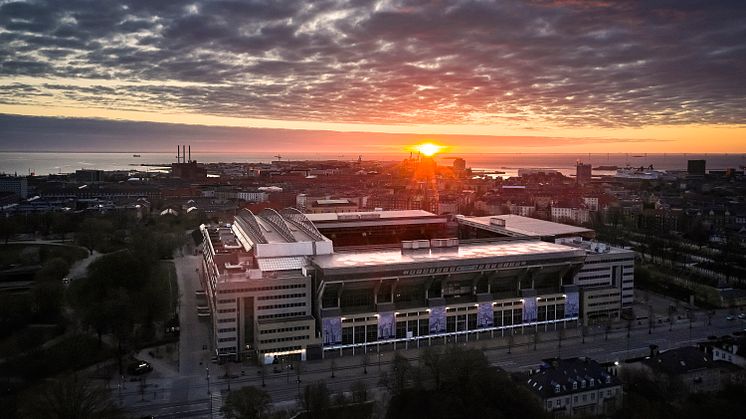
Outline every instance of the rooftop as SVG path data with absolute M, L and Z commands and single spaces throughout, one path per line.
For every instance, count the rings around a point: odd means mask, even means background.
M 330 212 L 328 213 L 304 214 L 311 222 L 315 223 L 333 221 L 349 221 L 375 219 L 389 219 L 412 218 L 442 218 L 437 215 L 427 211 L 421 210 L 396 210 L 392 211 L 366 211 L 356 212 L 338 213 Z
M 534 218 L 520 216 L 518 215 L 506 214 L 504 215 L 476 217 L 460 216 L 457 217 L 459 223 L 505 235 L 512 236 L 545 237 L 553 237 L 575 235 L 594 235 L 594 231 L 587 228 L 547 221 Z
M 596 389 L 621 385 L 618 378 L 611 375 L 595 361 L 587 358 L 571 358 L 567 359 L 557 359 L 545 360 L 545 364 L 541 367 L 539 371 L 529 376 L 526 380 L 526 384 L 533 392 L 537 393 L 543 398 L 549 398 L 561 395 L 588 391 L 592 389 Z
M 570 247 L 557 244 L 539 241 L 525 241 L 495 242 L 462 244 L 458 247 L 421 249 L 404 252 L 400 249 L 365 250 L 348 253 L 338 253 L 313 257 L 313 264 L 324 270 L 367 267 L 378 267 L 414 264 L 424 264 L 442 265 L 446 262 L 493 261 L 500 259 L 500 261 L 528 260 L 545 260 L 549 257 L 585 257 L 585 251 Z
M 272 209 L 266 208 L 256 215 L 247 209 L 242 210 L 235 218 L 235 222 L 239 228 L 239 240 L 242 238 L 247 250 L 257 244 L 287 243 L 321 241 L 327 240 L 301 212 L 290 208 L 278 212 Z
M 600 242 L 588 240 L 583 240 L 577 236 L 572 238 L 562 238 L 555 240 L 556 243 L 583 249 L 590 255 L 602 255 L 606 254 L 615 255 L 619 255 L 624 254 L 629 255 L 633 255 L 636 253 L 632 250 L 616 247 Z
M 713 368 L 717 366 L 707 354 L 694 347 L 682 347 L 661 352 L 654 356 L 646 359 L 642 361 L 654 370 L 673 375 L 683 374 L 695 371 L 709 368 Z

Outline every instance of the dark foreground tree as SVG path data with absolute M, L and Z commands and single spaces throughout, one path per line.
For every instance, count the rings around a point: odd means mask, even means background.
M 310 384 L 305 387 L 303 397 L 303 405 L 307 413 L 307 417 L 311 419 L 321 419 L 326 417 L 331 404 L 330 399 L 330 393 L 328 388 L 324 382 L 320 382 L 318 383 Z
M 512 380 L 508 374 L 491 367 L 481 351 L 474 349 L 466 350 L 456 345 L 444 351 L 434 348 L 428 350 L 421 359 L 419 367 L 409 366 L 410 375 L 418 378 L 411 381 L 402 381 L 403 386 L 394 386 L 390 390 L 392 397 L 387 414 L 387 418 L 400 418 L 425 417 L 433 419 L 444 418 L 508 418 L 521 417 L 542 418 L 547 416 L 538 401 L 529 391 Z
M 19 410 L 19 417 L 25 419 L 43 418 L 48 419 L 117 419 L 127 417 L 124 413 L 112 400 L 108 391 L 74 375 L 46 383 L 35 391 L 31 391 L 28 396 L 22 403 Z
M 269 395 L 263 390 L 251 386 L 247 386 L 237 390 L 231 391 L 226 398 L 223 406 L 222 411 L 226 418 L 231 419 L 260 419 L 267 418 L 269 414 L 271 399 Z

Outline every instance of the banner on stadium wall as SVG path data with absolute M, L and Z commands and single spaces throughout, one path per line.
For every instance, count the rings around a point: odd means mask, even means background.
M 536 297 L 526 297 L 523 302 L 523 323 L 532 323 L 536 322 L 537 318 L 537 301 Z
M 378 339 L 387 339 L 394 338 L 396 333 L 395 322 L 395 316 L 393 312 L 383 312 L 379 313 L 378 324 Z
M 565 317 L 577 317 L 579 314 L 579 293 L 576 291 L 572 292 L 566 293 L 565 306 Z
M 479 304 L 478 308 L 477 317 L 477 328 L 484 328 L 493 327 L 494 323 L 493 307 L 491 302 L 484 302 Z
M 331 318 L 324 318 L 322 322 L 324 345 L 342 344 L 342 326 L 340 317 L 333 317 Z
M 430 312 L 429 321 L 429 328 L 431 334 L 444 333 L 446 330 L 446 306 L 440 306 L 438 307 L 432 307 Z

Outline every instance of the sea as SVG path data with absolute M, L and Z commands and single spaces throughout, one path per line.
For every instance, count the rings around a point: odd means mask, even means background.
M 436 159 L 440 165 L 450 165 L 453 159 L 459 157 L 466 160 L 467 166 L 478 172 L 486 172 L 505 177 L 516 176 L 520 168 L 540 168 L 556 170 L 566 175 L 574 175 L 576 163 L 581 162 L 594 166 L 642 167 L 665 171 L 686 170 L 688 159 L 706 159 L 707 170 L 719 170 L 746 166 L 746 154 L 631 154 L 625 153 L 551 154 L 514 153 L 486 154 L 437 154 Z M 149 172 L 162 170 L 176 160 L 174 153 L 156 152 L 134 154 L 130 153 L 108 152 L 0 152 L 0 173 L 15 175 L 42 175 L 71 173 L 81 169 L 122 170 Z M 267 163 L 279 159 L 272 153 L 193 153 L 192 158 L 205 163 L 231 162 L 244 163 Z M 360 154 L 320 153 L 288 153 L 281 156 L 282 160 L 339 160 L 356 161 Z M 366 154 L 361 156 L 362 160 L 400 161 L 409 157 L 409 153 L 386 153 L 382 154 Z M 615 172 L 594 170 L 594 174 L 607 174 Z

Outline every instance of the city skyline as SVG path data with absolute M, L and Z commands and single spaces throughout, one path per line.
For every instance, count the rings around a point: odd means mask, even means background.
M 4 150 L 85 150 L 100 143 L 108 151 L 113 141 L 147 145 L 142 151 L 170 150 L 178 137 L 189 137 L 188 142 L 219 151 L 252 151 L 266 148 L 269 138 L 275 151 L 335 151 L 343 147 L 370 153 L 398 152 L 413 144 L 429 141 L 447 145 L 453 153 L 550 152 L 740 153 L 746 151 L 744 132 L 746 86 L 738 71 L 746 62 L 741 40 L 744 34 L 744 5 L 740 2 L 583 2 L 565 1 L 434 3 L 381 1 L 376 3 L 331 1 L 309 5 L 291 2 L 252 3 L 205 1 L 159 5 L 134 1 L 90 6 L 82 2 L 1 2 L 0 121 L 4 128 L 0 147 Z

